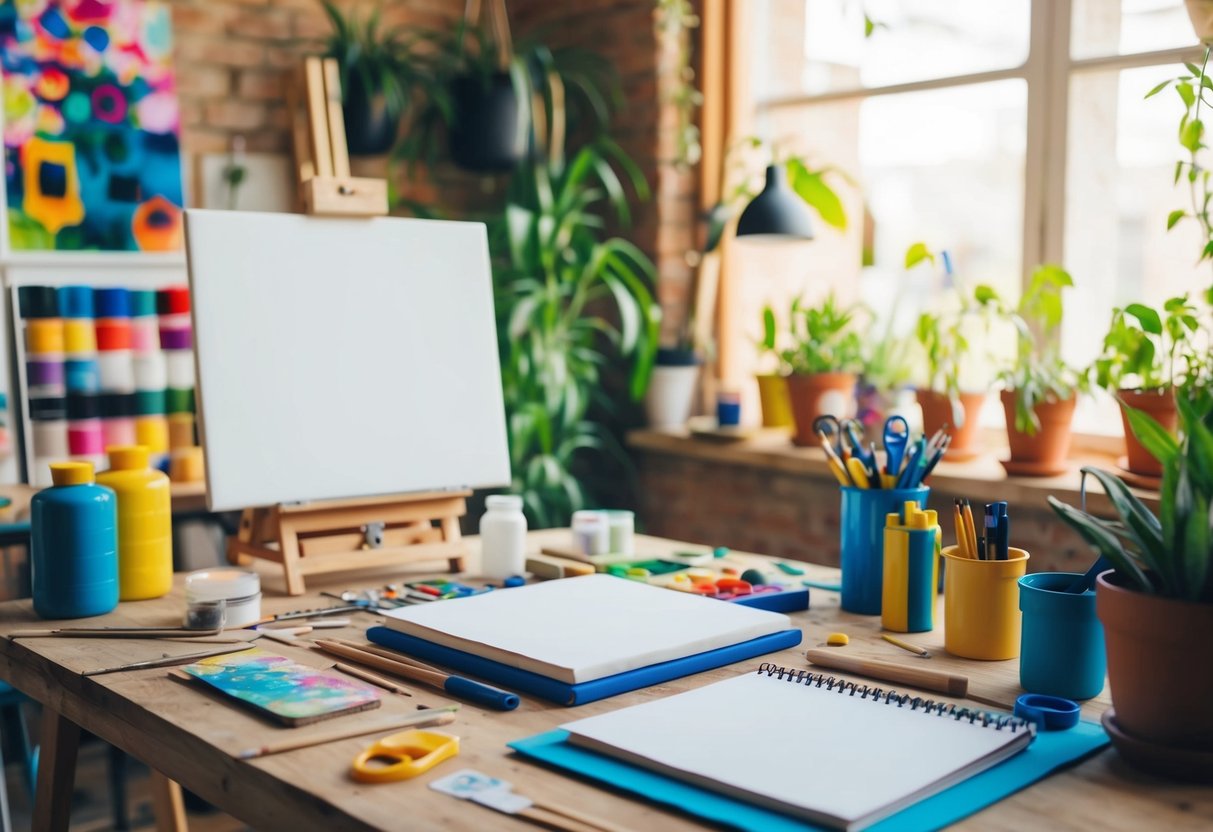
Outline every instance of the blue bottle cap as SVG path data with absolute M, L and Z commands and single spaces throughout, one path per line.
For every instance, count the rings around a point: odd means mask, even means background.
M 86 286 L 67 286 L 59 288 L 58 295 L 61 316 L 65 318 L 94 318 L 94 291 L 92 287 Z
M 130 292 L 124 288 L 98 288 L 94 290 L 95 312 L 97 318 L 124 318 L 130 316 Z
M 1014 708 L 1014 715 L 1021 718 L 1035 723 L 1040 730 L 1063 730 L 1072 728 L 1079 723 L 1080 707 L 1075 701 L 1059 697 L 1037 694 L 1025 694 L 1017 697 Z

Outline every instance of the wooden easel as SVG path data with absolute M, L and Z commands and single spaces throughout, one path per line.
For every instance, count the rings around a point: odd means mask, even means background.
M 305 592 L 304 576 L 357 569 L 385 567 L 446 560 L 452 572 L 462 571 L 466 545 L 461 537 L 459 518 L 466 513 L 466 498 L 471 492 L 433 492 L 372 498 L 323 501 L 244 509 L 237 535 L 228 539 L 227 552 L 229 561 L 237 565 L 253 557 L 282 563 L 289 595 L 299 595 Z
M 306 575 L 447 560 L 450 571 L 462 571 L 466 546 L 460 535 L 459 520 L 466 512 L 467 491 L 423 493 L 372 498 L 332 500 L 244 509 L 238 533 L 227 540 L 228 561 L 239 564 L 257 557 L 282 564 L 289 595 L 304 594 Z M 387 181 L 351 176 L 344 126 L 339 71 L 335 59 L 308 57 L 288 93 L 298 174 L 299 209 L 305 214 L 368 217 L 388 214 Z
M 301 71 L 288 89 L 288 105 L 292 120 L 292 130 L 298 177 L 299 208 L 302 213 L 318 215 L 354 216 L 375 216 L 388 214 L 387 180 L 351 176 L 343 115 L 339 68 L 334 58 L 306 57 Z

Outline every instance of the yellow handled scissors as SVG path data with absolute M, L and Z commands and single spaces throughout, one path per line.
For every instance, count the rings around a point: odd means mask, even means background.
M 412 729 L 382 738 L 362 751 L 353 761 L 351 776 L 362 783 L 383 783 L 412 778 L 430 769 L 445 760 L 458 755 L 460 738 L 440 732 Z

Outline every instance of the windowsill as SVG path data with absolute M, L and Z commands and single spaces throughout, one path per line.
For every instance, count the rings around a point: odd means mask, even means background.
M 997 460 L 1008 457 L 1007 448 L 989 445 L 983 455 L 971 461 L 959 462 L 941 461 L 929 478 L 930 487 L 941 493 L 967 497 L 977 504 L 1004 500 L 1014 504 L 1047 509 L 1046 497 L 1050 495 L 1077 506 L 1080 501 L 1080 467 L 1091 464 L 1115 472 L 1115 456 L 1086 450 L 1072 452 L 1067 473 L 1052 477 L 1009 477 Z M 662 430 L 640 429 L 627 434 L 627 445 L 636 450 L 680 456 L 708 461 L 802 475 L 834 482 L 821 449 L 792 446 L 786 431 L 760 430 L 751 438 L 734 441 L 720 441 L 694 437 L 685 430 Z M 1111 505 L 1096 482 L 1088 478 L 1088 508 L 1098 515 L 1112 514 Z M 1157 507 L 1158 493 L 1133 489 L 1152 510 Z

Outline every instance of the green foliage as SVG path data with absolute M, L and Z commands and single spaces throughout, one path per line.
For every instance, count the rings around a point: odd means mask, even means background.
M 337 59 L 343 95 L 347 95 L 355 78 L 369 96 L 382 93 L 388 115 L 394 119 L 407 110 L 414 84 L 422 82 L 424 69 L 412 50 L 413 40 L 402 26 L 385 31 L 381 30 L 381 7 L 377 5 L 365 20 L 360 20 L 353 11 L 348 17 L 330 0 L 319 0 L 333 29 L 326 42 L 326 55 Z
M 1209 387 L 1213 373 L 1209 351 L 1209 310 L 1199 308 L 1186 294 L 1166 300 L 1161 313 L 1139 302 L 1115 310 L 1100 354 L 1091 367 L 1095 384 L 1112 392 L 1127 387 L 1140 390 L 1154 390 L 1174 387 L 1183 390 Z
M 784 340 L 778 344 L 774 311 L 768 306 L 763 309 L 764 331 L 763 349 L 776 352 L 780 356 L 781 370 L 786 373 L 807 374 L 831 372 L 860 372 L 863 368 L 863 344 L 855 327 L 859 306 L 841 307 L 831 291 L 819 306 L 807 306 L 797 297 L 790 304 Z
M 1181 178 L 1186 177 L 1189 188 L 1189 208 L 1170 211 L 1166 222 L 1168 231 L 1186 218 L 1194 220 L 1199 224 L 1203 236 L 1197 262 L 1209 261 L 1213 264 L 1213 218 L 1210 214 L 1210 206 L 1213 201 L 1213 185 L 1210 180 L 1210 171 L 1202 165 L 1199 157 L 1208 146 L 1204 143 L 1205 126 L 1201 117 L 1201 106 L 1211 104 L 1206 96 L 1213 87 L 1213 81 L 1206 74 L 1211 48 L 1206 47 L 1201 66 L 1185 62 L 1187 73 L 1159 83 L 1144 96 L 1149 99 L 1173 84 L 1184 109 L 1178 125 L 1177 140 L 1186 157 L 1176 162 L 1173 183 L 1178 184 Z
M 674 106 L 678 113 L 677 144 L 678 149 L 674 162 L 682 168 L 696 164 L 701 157 L 700 132 L 695 120 L 695 111 L 702 105 L 703 95 L 694 85 L 694 71 L 692 57 L 692 30 L 698 27 L 700 22 L 691 0 L 656 0 L 655 18 L 657 33 L 671 44 L 676 55 L 676 61 L 673 67 L 673 83 L 665 96 L 666 100 Z
M 1127 411 L 1135 434 L 1164 468 L 1157 516 L 1149 511 L 1118 477 L 1096 468 L 1083 468 L 1083 475 L 1096 477 L 1107 494 L 1119 519 L 1101 519 L 1049 496 L 1048 502 L 1061 519 L 1077 531 L 1089 545 L 1112 562 L 1116 571 L 1132 586 L 1145 593 L 1187 601 L 1213 604 L 1213 516 L 1210 512 L 1213 488 L 1213 398 L 1203 391 L 1193 397 L 1177 396 L 1180 420 L 1180 437 L 1178 441 L 1146 413 L 1134 410 Z
M 653 297 L 654 265 L 630 242 L 603 234 L 602 207 L 612 210 L 617 221 L 626 222 L 628 208 L 624 179 L 641 195 L 647 195 L 641 173 L 613 142 L 602 138 L 577 150 L 568 164 L 550 163 L 519 167 L 511 182 L 504 215 L 492 225 L 496 265 L 494 273 L 503 386 L 513 475 L 512 492 L 521 495 L 532 527 L 567 524 L 571 512 L 590 503 L 592 486 L 584 471 L 612 460 L 627 471 L 627 456 L 602 421 L 615 407 L 603 390 L 604 374 L 619 361 L 630 365 L 629 387 L 633 399 L 643 396 L 654 361 L 659 333 L 660 308 Z
M 1040 426 L 1034 408 L 1039 402 L 1067 400 L 1088 387 L 1087 376 L 1066 364 L 1061 357 L 1058 331 L 1064 315 L 1063 290 L 1074 285 L 1071 276 L 1059 266 L 1046 264 L 1038 267 L 1033 273 L 1017 307 L 1009 309 L 991 286 L 978 286 L 974 296 L 980 306 L 993 311 L 1013 325 L 1016 331 L 1016 353 L 1014 362 L 1000 372 L 1000 381 L 1015 394 L 1015 429 L 1033 435 Z

